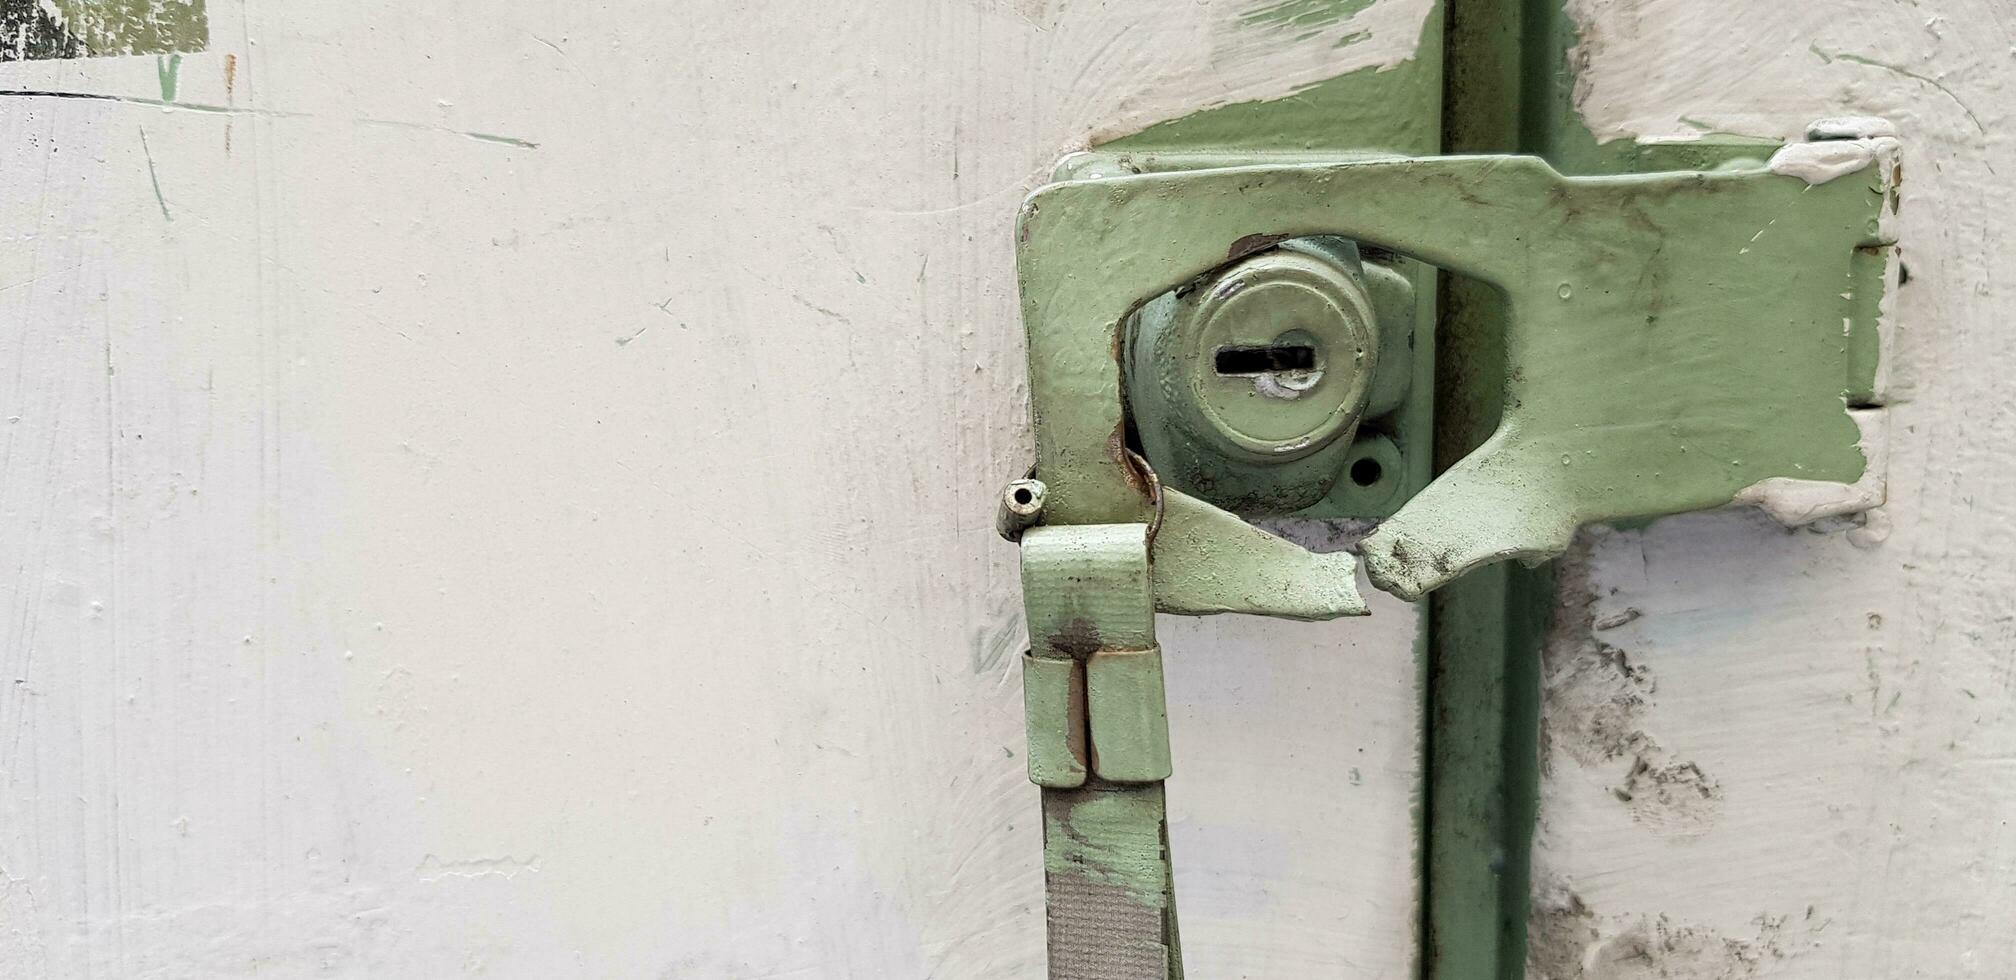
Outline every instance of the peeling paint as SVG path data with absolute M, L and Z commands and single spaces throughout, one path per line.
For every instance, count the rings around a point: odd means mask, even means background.
M 1252 26 L 1299 31 L 1328 26 L 1350 18 L 1372 4 L 1373 0 L 1266 0 L 1239 15 L 1240 22 Z
M 1088 792 L 1070 800 L 1062 812 L 1047 817 L 1049 838 L 1056 842 L 1045 851 L 1046 869 L 1055 874 L 1078 874 L 1122 890 L 1132 901 L 1145 906 L 1161 907 L 1166 889 L 1164 849 L 1160 841 L 1138 836 L 1140 829 L 1157 827 L 1160 817 L 1160 802 L 1155 796 L 1145 793 Z
M 1128 103 L 1099 121 L 1090 134 L 1091 144 L 1135 148 L 1211 139 L 1203 133 L 1235 130 L 1249 137 L 1271 133 L 1302 143 L 1311 132 L 1333 132 L 1359 150 L 1369 144 L 1405 149 L 1420 141 L 1397 141 L 1384 133 L 1397 126 L 1430 138 L 1436 130 L 1413 106 L 1418 97 L 1439 97 L 1438 59 L 1418 57 L 1439 52 L 1441 7 L 1437 0 L 1208 0 L 1203 7 L 1214 24 L 1197 42 L 1202 51 L 1181 71 L 1149 79 Z M 1276 115 L 1299 108 L 1302 113 L 1327 113 L 1328 125 L 1257 126 L 1237 120 L 1257 111 Z M 1376 74 L 1385 87 L 1377 94 L 1362 89 Z M 1409 67 L 1427 65 L 1426 88 Z M 1365 101 L 1352 102 L 1345 92 L 1364 91 Z M 1407 109 L 1394 108 L 1395 99 L 1409 99 Z
M 434 882 L 446 878 L 477 878 L 493 876 L 508 879 L 528 871 L 534 872 L 538 870 L 539 859 L 536 855 L 523 859 L 508 856 L 461 859 L 442 859 L 431 853 L 425 856 L 416 871 L 417 877 L 424 882 Z
M 209 30 L 204 0 L 0 0 L 0 62 L 202 51 L 207 46 Z

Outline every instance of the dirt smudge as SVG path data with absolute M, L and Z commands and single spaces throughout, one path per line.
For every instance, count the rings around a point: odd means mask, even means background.
M 1815 945 L 1811 911 L 1796 924 L 1784 916 L 1761 914 L 1751 920 L 1755 934 L 1731 936 L 1702 925 L 1678 921 L 1666 915 L 1601 916 L 1569 884 L 1555 877 L 1537 881 L 1528 926 L 1527 975 L 1530 980 L 1745 980 L 1763 975 L 1770 965 L 1792 958 Z
M 1627 808 L 1633 820 L 1661 836 L 1692 837 L 1708 832 L 1720 818 L 1723 800 L 1721 785 L 1695 762 L 1677 756 L 1646 730 L 1646 717 L 1659 687 L 1654 672 L 1629 651 L 1601 636 L 1643 617 L 1639 610 L 1606 611 L 1590 572 L 1593 547 L 1606 531 L 1584 531 L 1559 565 L 1557 606 L 1543 650 L 1541 760 L 1543 772 L 1551 776 L 1563 758 L 1585 769 L 1614 771 L 1610 795 Z

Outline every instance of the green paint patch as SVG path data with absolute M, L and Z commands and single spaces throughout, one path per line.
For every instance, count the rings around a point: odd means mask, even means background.
M 166 56 L 157 56 L 156 61 L 162 101 L 167 102 L 175 101 L 179 80 L 179 72 L 182 56 L 178 53 Z
M 520 138 L 488 133 L 472 131 L 467 131 L 460 134 L 480 142 L 494 143 L 528 149 L 538 149 L 538 143 Z
M 1350 18 L 1371 5 L 1372 0 L 1273 0 L 1244 13 L 1238 17 L 1241 23 L 1251 26 L 1287 29 L 1305 29 L 1326 27 Z
M 157 54 L 200 51 L 208 46 L 209 32 L 204 0 L 0 0 L 0 62 Z
M 1441 50 L 1440 13 L 1426 17 L 1414 57 L 1388 68 L 1368 67 L 1313 84 L 1283 98 L 1231 104 L 1205 109 L 1102 144 L 1100 148 L 1117 151 L 1195 151 L 1237 146 L 1243 151 L 1331 151 L 1361 153 L 1372 150 L 1424 155 L 1438 152 L 1440 146 Z M 1369 5 L 1369 0 L 1320 0 L 1338 21 Z M 1267 11 L 1310 4 L 1318 0 L 1285 0 L 1245 15 L 1252 22 L 1282 26 L 1293 21 L 1252 19 Z M 1339 48 L 1368 39 L 1369 33 L 1355 31 L 1336 42 Z M 1306 8 L 1289 16 L 1311 15 Z
M 163 195 L 154 160 L 151 154 L 151 148 L 148 143 L 144 129 L 140 127 L 139 132 L 140 140 L 153 194 L 165 220 L 170 222 L 174 220 Z
M 1047 818 L 1045 866 L 1051 874 L 1078 875 L 1122 890 L 1130 898 L 1144 907 L 1159 909 L 1168 905 L 1167 855 L 1162 836 L 1163 799 L 1159 786 L 1121 790 L 1081 791 L 1074 795 L 1065 816 Z

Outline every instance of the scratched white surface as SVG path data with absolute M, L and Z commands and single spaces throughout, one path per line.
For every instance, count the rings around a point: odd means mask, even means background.
M 1358 16 L 1359 44 L 1258 33 L 1233 3 L 1109 2 L 247 4 L 213 0 L 211 50 L 183 58 L 169 109 L 154 58 L 0 65 L 0 89 L 91 93 L 129 101 L 0 95 L 0 977 L 277 977 L 1038 978 L 1042 920 L 1035 792 L 1022 777 L 1015 555 L 990 532 L 992 492 L 1026 463 L 1025 389 L 1007 229 L 1019 198 L 1057 154 L 1108 131 L 1406 56 L 1427 0 L 1384 0 Z M 1404 977 L 1412 945 L 1416 697 L 1411 618 L 1390 606 L 1372 624 L 1169 623 L 1179 776 L 1171 791 L 1192 972 L 1200 977 Z
M 1784 533 L 1753 513 L 1724 513 L 1667 520 L 1641 532 L 1597 535 L 1567 574 L 1591 606 L 1557 635 L 1548 659 L 1549 773 L 1543 785 L 1533 980 L 2002 978 L 2016 973 L 2016 831 L 2009 820 L 2016 794 L 2016 519 L 2016 410 L 2012 410 L 2016 250 L 2005 230 L 2016 220 L 2009 135 L 2016 99 L 2016 9 L 1999 0 L 1748 2 L 1741 0 L 1576 0 L 1586 43 L 1578 104 L 1600 134 L 1665 135 L 1709 129 L 1788 136 L 1813 117 L 1853 113 L 1891 118 L 1906 141 L 1900 232 L 1909 279 L 1899 294 L 1887 540 L 1859 549 L 1843 534 Z

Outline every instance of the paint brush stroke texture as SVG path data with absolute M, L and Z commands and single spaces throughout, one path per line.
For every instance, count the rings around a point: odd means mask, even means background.
M 200 51 L 207 46 L 209 30 L 204 0 L 0 0 L 0 62 Z

